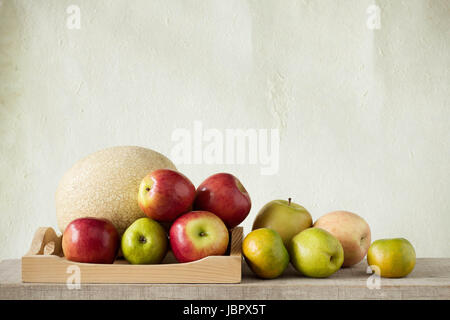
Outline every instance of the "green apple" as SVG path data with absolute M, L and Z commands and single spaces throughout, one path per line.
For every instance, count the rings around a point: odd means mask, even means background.
M 339 270 L 343 263 L 344 259 L 344 252 L 341 243 L 329 232 L 319 228 L 310 228 L 301 232 L 292 238 L 290 248 L 291 261 L 296 270 L 309 277 L 322 278 L 327 277 Z
M 312 226 L 312 218 L 309 212 L 301 205 L 291 202 L 291 199 L 287 200 L 274 200 L 266 204 L 259 212 L 253 224 L 252 230 L 263 228 L 269 228 L 276 231 L 281 237 L 286 248 L 288 248 L 292 237 L 304 230 Z
M 167 253 L 168 247 L 168 242 L 166 233 L 163 227 L 156 221 L 146 217 L 137 220 L 127 228 L 122 237 L 121 244 L 122 253 L 125 259 L 132 264 L 156 264 L 161 262 Z

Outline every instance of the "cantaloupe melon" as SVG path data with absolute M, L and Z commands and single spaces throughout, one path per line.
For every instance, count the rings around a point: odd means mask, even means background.
M 139 207 L 137 199 L 138 191 L 141 180 L 148 174 L 154 170 L 164 168 L 177 170 L 175 165 L 163 155 L 155 151 L 141 147 L 127 146 L 119 146 L 105 149 L 94 153 L 79 161 L 62 177 L 56 192 L 56 210 L 58 226 L 62 233 L 68 224 L 75 219 L 83 217 L 89 217 L 106 218 L 114 224 L 121 235 L 136 219 L 146 216 Z

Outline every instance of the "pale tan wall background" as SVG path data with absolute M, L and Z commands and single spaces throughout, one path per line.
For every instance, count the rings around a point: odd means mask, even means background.
M 410 240 L 421 257 L 450 256 L 450 133 L 450 2 L 446 0 L 375 1 L 104 1 L 80 0 L 22 1 L 0 0 L 0 259 L 19 257 L 25 253 L 37 226 L 55 225 L 54 192 L 60 177 L 77 159 L 104 147 L 127 144 L 145 146 L 169 155 L 172 147 L 171 134 L 175 128 L 192 128 L 194 120 L 201 120 L 205 128 L 279 128 L 281 136 L 279 173 L 271 176 L 262 176 L 257 165 L 178 165 L 197 185 L 212 172 L 231 171 L 241 178 L 252 196 L 253 210 L 244 224 L 247 233 L 259 208 L 268 200 L 290 197 L 310 210 L 314 218 L 332 210 L 345 209 L 359 213 L 370 223 L 374 238 L 402 236 Z M 80 7 L 81 29 L 68 30 L 66 8 L 73 3 Z M 369 30 L 367 8 L 374 3 L 381 9 L 381 29 Z

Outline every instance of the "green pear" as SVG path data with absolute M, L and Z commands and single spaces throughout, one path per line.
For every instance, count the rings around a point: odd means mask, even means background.
M 310 228 L 301 232 L 292 238 L 290 248 L 290 255 L 292 264 L 296 270 L 309 277 L 322 278 L 327 277 L 339 270 L 343 263 L 344 259 L 344 252 L 341 243 L 329 232 L 319 228 Z
M 161 262 L 167 253 L 168 245 L 167 235 L 163 227 L 159 223 L 152 219 L 145 217 L 137 220 L 127 228 L 122 237 L 121 244 L 121 249 L 125 259 L 132 264 L 156 264 Z
M 253 224 L 252 230 L 263 228 L 269 228 L 276 231 L 281 237 L 286 248 L 289 247 L 292 237 L 304 230 L 312 226 L 312 218 L 309 212 L 301 205 L 291 202 L 291 199 L 287 200 L 274 200 L 266 204 L 259 212 Z

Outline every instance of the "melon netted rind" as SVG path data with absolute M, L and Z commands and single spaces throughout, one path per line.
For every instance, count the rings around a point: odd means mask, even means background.
M 77 218 L 86 217 L 106 218 L 114 224 L 120 234 L 137 219 L 145 216 L 138 204 L 137 198 L 140 182 L 146 175 L 155 170 L 164 168 L 176 170 L 175 165 L 165 156 L 150 149 L 132 146 L 120 146 L 105 149 L 94 153 L 77 162 L 60 180 L 56 193 L 56 211 L 58 227 L 63 232 L 68 224 Z

